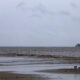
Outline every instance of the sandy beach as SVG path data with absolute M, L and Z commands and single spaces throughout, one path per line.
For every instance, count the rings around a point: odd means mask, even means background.
M 0 80 L 49 80 L 45 78 L 42 78 L 41 76 L 28 74 L 19 74 L 8 72 L 0 72 Z
M 42 70 L 38 72 L 44 72 L 53 73 L 66 74 L 80 74 L 80 70 L 68 69 L 53 69 L 49 70 Z

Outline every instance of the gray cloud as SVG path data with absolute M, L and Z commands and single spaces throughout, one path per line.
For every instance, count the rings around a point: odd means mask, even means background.
M 38 4 L 38 5 L 33 8 L 32 9 L 33 12 L 39 12 L 45 15 L 46 14 L 50 15 L 53 14 L 54 14 L 54 13 L 50 11 L 41 3 Z
M 26 3 L 22 1 L 23 2 L 18 3 L 16 6 L 17 11 L 19 9 L 20 9 L 24 12 L 28 10 L 30 8 L 28 8 Z
M 80 17 L 73 17 L 72 20 L 76 22 L 80 22 Z
M 70 5 L 72 8 L 77 8 L 77 7 L 76 3 L 71 2 Z
M 15 46 L 71 46 L 75 44 L 80 42 L 80 9 L 79 11 L 80 5 L 80 0 L 73 0 L 75 1 L 70 0 L 23 0 L 25 1 L 21 0 L 0 0 L 0 45 Z M 76 4 L 71 4 L 71 1 L 74 3 Z M 74 8 L 77 6 L 79 8 Z M 72 16 L 72 20 L 71 18 Z
M 23 2 L 19 2 L 21 3 L 17 4 L 16 8 L 19 8 L 25 5 L 25 3 Z
M 38 4 L 33 7 L 28 7 L 27 4 L 23 3 L 25 2 L 20 2 L 16 7 L 16 8 L 20 8 L 26 11 L 27 12 L 28 11 L 29 12 L 30 11 L 32 15 L 30 16 L 32 16 L 36 17 L 34 16 L 38 17 L 44 15 L 52 15 L 50 16 L 54 15 L 54 12 L 53 11 L 49 11 L 46 7 L 46 6 L 41 3 Z
M 41 3 L 39 3 L 33 7 L 28 7 L 26 3 L 24 2 L 20 2 L 16 7 L 16 8 L 20 8 L 26 11 L 27 12 L 31 11 L 29 12 L 31 12 L 31 16 L 29 17 L 40 17 L 46 15 L 54 16 L 55 15 L 59 15 L 70 16 L 70 12 L 62 10 L 63 11 L 55 12 L 51 11 L 46 8 L 46 6 Z
M 70 16 L 71 15 L 70 12 L 66 11 L 63 10 L 63 11 L 58 12 L 59 15 Z

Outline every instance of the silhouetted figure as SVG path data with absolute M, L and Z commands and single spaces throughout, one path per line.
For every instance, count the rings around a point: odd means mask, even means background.
M 78 67 L 78 70 L 80 70 L 80 67 Z
M 74 47 L 80 47 L 80 44 L 78 44 Z
M 77 66 L 74 66 L 74 70 L 77 70 Z

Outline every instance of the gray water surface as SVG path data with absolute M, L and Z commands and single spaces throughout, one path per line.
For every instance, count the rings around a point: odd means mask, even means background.
M 36 74 L 44 76 L 50 78 L 50 80 L 54 80 L 52 79 L 57 80 L 80 80 L 80 74 L 59 74 L 57 73 L 58 74 L 54 73 L 40 72 L 35 72 L 39 70 L 55 69 L 72 68 L 74 67 L 72 66 L 76 66 L 74 65 L 80 66 L 80 64 L 48 64 L 50 63 L 44 64 L 46 63 L 45 59 L 41 58 L 37 58 L 23 57 L 0 57 L 0 63 L 1 67 L 0 65 L 0 71 L 13 71 L 14 73 L 18 73 L 23 74 L 21 73 L 26 74 Z

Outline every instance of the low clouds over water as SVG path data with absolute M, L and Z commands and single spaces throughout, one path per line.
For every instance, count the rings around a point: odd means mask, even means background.
M 80 42 L 80 23 L 80 0 L 61 0 L 5 0 L 7 1 L 2 0 L 1 2 L 0 0 L 0 34 L 1 38 L 0 41 L 0 45 L 5 46 L 5 45 L 12 46 L 71 46 L 75 45 L 75 44 Z

